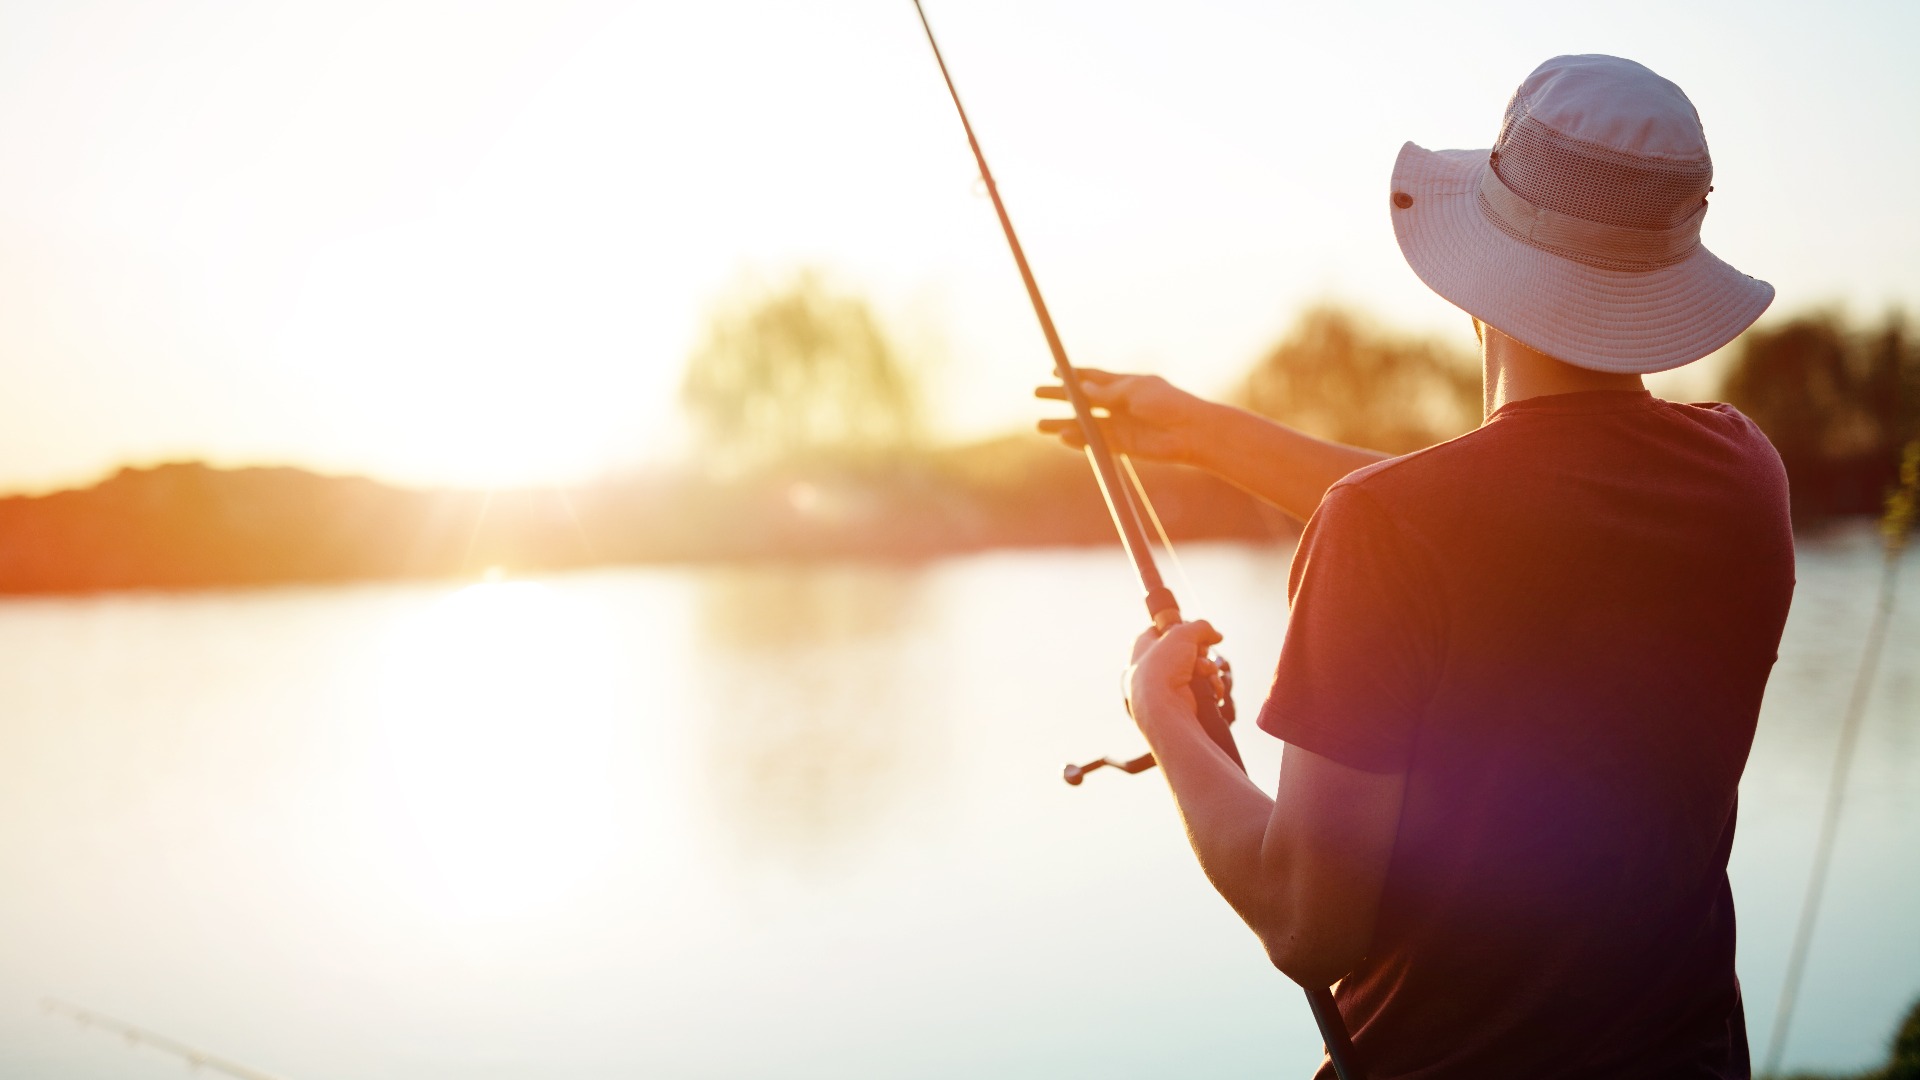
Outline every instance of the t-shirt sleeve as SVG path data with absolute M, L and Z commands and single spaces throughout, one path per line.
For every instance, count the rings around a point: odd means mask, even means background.
M 1444 620 L 1438 580 L 1425 547 L 1405 533 L 1363 489 L 1341 483 L 1329 491 L 1309 523 L 1295 555 L 1290 582 L 1291 612 L 1272 688 L 1258 718 L 1259 727 L 1282 740 L 1354 768 L 1379 773 L 1405 771 L 1424 711 L 1438 678 L 1444 647 Z

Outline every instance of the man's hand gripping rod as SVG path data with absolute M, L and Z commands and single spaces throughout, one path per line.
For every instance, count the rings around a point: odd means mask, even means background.
M 1136 774 L 1155 767 L 1157 763 L 1152 752 L 1127 760 L 1104 757 L 1082 765 L 1068 764 L 1062 776 L 1069 785 L 1079 786 L 1086 773 L 1102 768 L 1114 768 L 1128 774 Z M 1213 652 L 1211 657 L 1219 673 L 1221 682 L 1217 706 L 1223 726 L 1230 726 L 1236 717 L 1236 710 L 1232 696 L 1233 678 L 1231 666 L 1223 656 Z M 1196 702 L 1205 702 L 1200 681 L 1196 680 L 1193 686 Z M 1237 749 L 1230 742 L 1225 747 L 1238 763 Z M 1210 687 L 1205 691 L 1209 696 L 1213 691 Z
M 1112 517 L 1145 590 L 1145 602 L 1154 626 L 1161 631 L 1181 620 L 1177 601 L 1162 581 L 1148 546 L 1133 491 L 1121 483 L 1112 455 L 1065 352 L 942 56 L 920 0 L 913 1 L 967 136 L 972 152 L 1051 352 L 1055 366 L 1086 440 L 1088 455 Z M 1323 987 L 1306 987 L 1306 996 L 1339 1080 L 1363 1080 L 1351 1041 L 1330 991 Z M 1245 768 L 1227 726 L 1232 716 L 1230 675 L 1223 660 L 1220 664 L 1229 694 L 1222 708 L 1206 679 L 1196 679 L 1192 687 L 1202 727 L 1239 767 Z M 1104 758 L 1086 765 L 1067 765 L 1064 778 L 1070 784 L 1078 785 L 1086 772 L 1103 767 L 1116 767 L 1128 773 L 1142 772 L 1156 764 L 1151 754 L 1125 761 Z
M 1147 542 L 1137 499 L 1145 498 L 1123 484 L 1112 453 L 1064 349 L 1023 250 L 919 0 L 913 1 L 966 134 L 971 150 L 1053 358 L 1057 376 L 1061 381 L 1086 440 L 1086 450 L 1111 516 L 1144 589 L 1146 606 L 1154 627 L 1162 632 L 1182 619 L 1176 598 L 1163 582 Z M 1228 726 L 1232 716 L 1230 675 L 1225 681 L 1230 694 L 1222 706 L 1207 678 L 1197 678 L 1192 685 L 1200 724 L 1212 740 L 1238 765 L 1244 767 Z M 1151 754 L 1125 761 L 1103 758 L 1085 765 L 1067 765 L 1063 775 L 1068 784 L 1079 785 L 1085 773 L 1103 767 L 1114 767 L 1128 773 L 1139 773 L 1156 764 Z

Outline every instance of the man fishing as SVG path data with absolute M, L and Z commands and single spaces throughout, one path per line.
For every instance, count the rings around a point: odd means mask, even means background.
M 1285 973 L 1308 988 L 1331 985 L 1368 1077 L 1746 1077 L 1750 1074 L 1727 871 L 1739 779 L 1793 589 L 1793 557 L 1784 470 L 1762 433 L 1730 406 L 1673 404 L 1650 396 L 1640 376 L 1695 361 L 1730 341 L 1771 303 L 1773 287 L 1735 271 L 1699 244 L 1712 167 L 1697 112 L 1679 88 L 1641 65 L 1608 56 L 1559 56 L 1539 66 L 1515 92 L 1492 150 L 1434 152 L 1407 143 L 1394 166 L 1388 208 L 1403 255 L 1426 284 L 1472 316 L 1484 367 L 1484 424 L 1462 437 L 1400 458 L 1332 444 L 1142 376 L 1079 372 L 1115 450 L 1209 469 L 1308 522 L 1292 564 L 1288 633 L 1258 726 L 1287 743 L 1276 796 L 1269 799 L 1199 727 L 1191 682 L 1213 673 L 1204 652 L 1219 636 L 1202 621 L 1141 635 L 1129 677 L 1129 706 L 1165 774 L 1203 870 Z M 1076 448 L 1085 438 L 1072 419 L 1041 423 Z

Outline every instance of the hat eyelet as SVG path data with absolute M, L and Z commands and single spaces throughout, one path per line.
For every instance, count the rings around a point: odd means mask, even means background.
M 1401 191 L 1397 191 L 1392 194 L 1391 202 L 1398 209 L 1408 209 L 1413 205 L 1414 201 L 1413 197 L 1408 193 Z

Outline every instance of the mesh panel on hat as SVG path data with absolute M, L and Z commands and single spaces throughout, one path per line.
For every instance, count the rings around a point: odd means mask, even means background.
M 1509 104 L 1493 154 L 1493 166 L 1501 180 L 1514 192 L 1535 206 L 1590 221 L 1641 229 L 1674 228 L 1697 212 L 1710 187 L 1712 173 L 1711 159 L 1675 160 L 1641 156 L 1569 136 L 1528 115 L 1526 100 L 1517 94 Z

